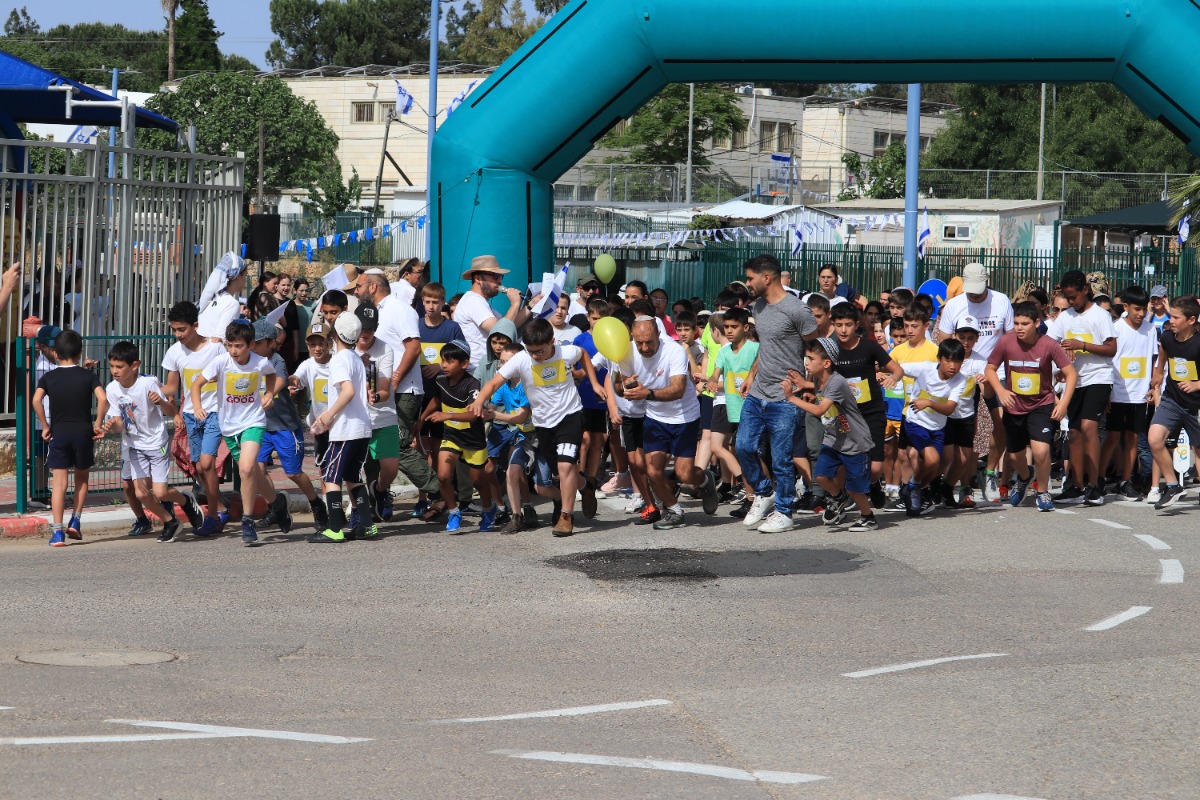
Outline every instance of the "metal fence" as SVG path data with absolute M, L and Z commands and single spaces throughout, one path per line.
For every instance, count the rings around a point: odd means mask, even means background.
M 41 430 L 31 404 L 36 384 L 36 366 L 39 355 L 36 339 L 19 337 L 15 345 L 18 373 L 26 378 L 16 386 L 17 476 L 17 513 L 25 513 L 28 498 L 48 500 L 51 491 L 50 476 L 45 466 L 45 445 L 41 437 Z M 84 337 L 84 364 L 97 374 L 102 388 L 112 380 L 107 353 L 112 344 L 118 341 L 131 341 L 138 346 L 142 373 L 154 375 L 165 381 L 161 366 L 166 350 L 175 342 L 172 335 L 153 335 L 131 336 L 109 335 Z M 121 464 L 121 434 L 111 434 L 95 443 L 95 466 L 90 470 L 88 492 L 107 493 L 122 491 Z M 169 479 L 172 485 L 185 485 L 191 482 L 173 463 Z M 168 418 L 168 431 L 173 436 L 175 423 Z M 73 475 L 69 472 L 69 479 L 73 488 Z M 92 414 L 96 411 L 93 399 Z
M 121 332 L 123 339 L 163 334 L 167 309 L 180 299 L 197 300 L 203 277 L 224 252 L 236 249 L 241 240 L 244 163 L 242 159 L 109 146 L 103 142 L 87 145 L 0 139 L 0 187 L 5 202 L 0 220 L 0 259 L 24 263 L 24 281 L 9 302 L 0 350 L 0 421 L 15 418 L 17 386 L 25 376 L 16 371 L 18 335 L 43 323 L 72 328 L 94 338 Z

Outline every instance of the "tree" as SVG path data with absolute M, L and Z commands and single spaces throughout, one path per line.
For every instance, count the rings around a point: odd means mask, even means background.
M 471 4 L 469 12 L 471 16 L 465 25 L 461 41 L 455 49 L 456 55 L 465 62 L 482 65 L 499 65 L 537 31 L 543 20 L 539 17 L 535 22 L 529 23 L 521 0 L 481 0 L 482 5 L 477 9 Z
M 309 186 L 320 181 L 331 163 L 335 163 L 339 138 L 328 127 L 314 104 L 298 98 L 284 82 L 276 77 L 259 78 L 245 74 L 224 72 L 214 74 L 196 75 L 181 81 L 176 91 L 157 93 L 145 105 L 186 126 L 196 124 L 198 146 L 201 151 L 217 155 L 256 154 L 258 149 L 258 120 L 265 121 L 266 137 L 264 187 L 273 193 L 283 189 Z M 175 148 L 175 136 L 163 132 L 143 130 L 138 132 L 142 146 L 169 150 Z M 257 186 L 257 157 L 246 159 L 246 187 Z
M 852 179 L 837 197 L 839 201 L 852 200 L 861 198 L 882 199 L 901 198 L 905 196 L 906 178 L 905 168 L 906 162 L 906 154 L 904 145 L 898 142 L 892 142 L 881 155 L 864 163 L 860 155 L 854 152 L 845 152 L 841 159 Z
M 270 0 L 271 27 L 276 36 L 265 54 L 267 59 L 274 67 L 310 69 L 322 66 L 380 64 L 397 66 L 423 60 L 428 50 L 429 7 L 427 0 Z
M 179 6 L 179 0 L 160 0 L 162 9 L 167 16 L 167 39 L 168 43 L 167 60 L 167 81 L 174 81 L 175 77 L 175 28 L 176 16 Z
M 688 161 L 689 84 L 670 84 L 633 116 L 621 130 L 612 131 L 599 140 L 598 146 L 605 149 L 628 150 L 627 154 L 608 159 L 614 163 L 679 164 Z M 714 138 L 731 138 L 734 133 L 746 131 L 747 123 L 732 91 L 715 84 L 695 84 L 692 163 L 702 174 L 711 162 L 705 155 L 704 142 Z
M 183 0 L 178 4 L 182 7 L 182 12 L 175 24 L 176 40 L 176 74 L 185 76 L 197 72 L 216 72 L 224 67 L 224 59 L 217 42 L 223 34 L 218 30 L 210 15 L 207 0 Z
M 334 232 L 337 216 L 358 206 L 361 200 L 362 188 L 359 176 L 356 169 L 352 169 L 352 176 L 348 182 L 343 185 L 341 170 L 337 162 L 332 162 L 325 170 L 317 184 L 308 189 L 308 199 L 300 201 L 301 206 L 308 212 L 322 220 L 327 233 Z
M 4 27 L 4 35 L 8 37 L 25 37 L 38 36 L 41 32 L 39 24 L 29 16 L 26 7 L 22 6 L 19 10 L 15 8 L 11 10 Z
M 166 38 L 162 31 L 136 31 L 123 26 L 100 23 L 84 23 L 75 25 L 58 25 L 40 34 L 28 32 L 0 40 L 0 48 L 16 56 L 80 82 L 108 84 L 107 74 L 115 66 L 123 71 L 121 87 L 129 91 L 152 92 L 157 90 L 166 78 L 165 62 Z

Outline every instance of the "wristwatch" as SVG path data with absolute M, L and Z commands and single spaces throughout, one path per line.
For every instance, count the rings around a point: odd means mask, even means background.
M 655 394 L 655 390 L 651 389 L 649 391 L 646 399 L 652 401 L 656 401 L 657 399 Z

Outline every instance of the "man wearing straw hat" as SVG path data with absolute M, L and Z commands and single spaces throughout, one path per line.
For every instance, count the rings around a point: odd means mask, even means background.
M 501 292 L 503 276 L 510 271 L 501 267 L 493 255 L 483 255 L 474 258 L 469 269 L 462 274 L 462 280 L 471 282 L 471 289 L 464 294 L 455 310 L 454 321 L 458 323 L 471 350 L 471 362 L 473 366 L 484 362 L 486 354 L 486 340 L 498 317 L 488 302 Z M 522 292 L 515 288 L 506 288 L 505 293 L 509 302 L 509 309 L 504 316 L 519 328 L 529 316 L 528 310 L 521 303 Z

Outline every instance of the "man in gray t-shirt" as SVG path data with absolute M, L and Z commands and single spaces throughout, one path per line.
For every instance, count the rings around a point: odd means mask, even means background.
M 795 488 L 795 469 L 792 457 L 793 440 L 797 430 L 803 428 L 802 411 L 784 398 L 781 385 L 789 369 L 802 370 L 804 365 L 804 339 L 816 337 L 816 322 L 809 308 L 798 298 L 788 293 L 780 280 L 781 270 L 779 263 L 772 255 L 761 255 L 745 263 L 747 286 L 757 297 L 752 307 L 759 344 L 757 361 L 742 389 L 746 397 L 738 430 L 736 453 L 745 478 L 756 495 L 743 521 L 747 527 L 756 527 L 763 532 L 778 532 L 790 529 Z M 769 441 L 774 485 L 761 467 L 758 454 L 765 438 Z M 762 521 L 773 508 L 769 522 Z

